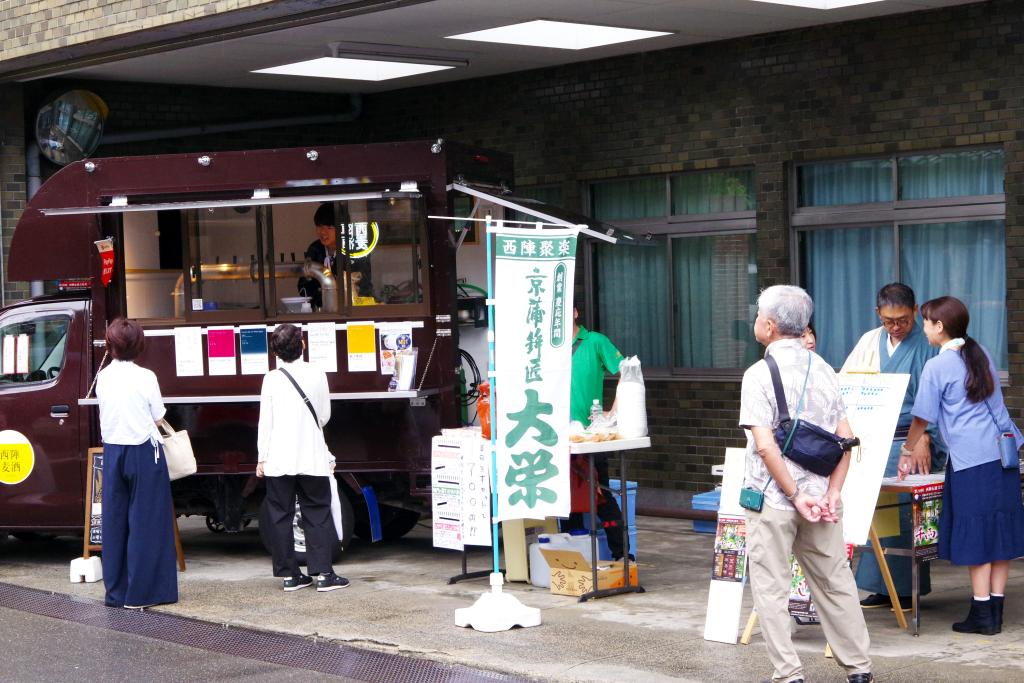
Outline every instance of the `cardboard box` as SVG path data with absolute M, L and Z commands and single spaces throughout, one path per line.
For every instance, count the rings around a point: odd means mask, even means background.
M 550 550 L 540 549 L 550 568 L 551 576 L 551 593 L 559 595 L 578 596 L 593 590 L 593 574 L 591 565 L 580 552 L 569 550 Z M 624 579 L 624 562 L 598 562 L 598 589 L 614 588 L 626 585 Z M 630 585 L 637 585 L 636 565 L 630 562 Z

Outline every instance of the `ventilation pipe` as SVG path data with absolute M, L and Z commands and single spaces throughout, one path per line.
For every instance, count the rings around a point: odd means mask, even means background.
M 30 202 L 41 186 L 40 169 L 40 151 L 38 146 L 34 140 L 26 140 L 26 162 L 27 184 L 27 198 Z M 30 284 L 30 294 L 32 298 L 44 295 L 44 285 L 43 281 L 32 281 Z M 6 302 L 0 302 L 1 305 Z
M 143 131 L 106 135 L 101 138 L 99 145 L 121 144 L 166 139 L 286 127 L 320 125 L 350 122 L 355 120 L 361 115 L 362 101 L 360 94 L 349 95 L 351 109 L 347 112 L 287 118 L 218 124 L 204 124 L 196 126 Z

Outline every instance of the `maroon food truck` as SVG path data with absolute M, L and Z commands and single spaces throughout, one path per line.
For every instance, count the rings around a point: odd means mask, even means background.
M 188 430 L 198 463 L 198 473 L 172 483 L 176 514 L 205 516 L 212 530 L 237 531 L 259 512 L 263 491 L 255 475 L 261 376 L 275 359 L 246 353 L 243 330 L 267 330 L 286 322 L 317 330 L 320 352 L 332 352 L 337 371 L 328 371 L 333 413 L 324 435 L 336 459 L 345 541 L 354 533 L 395 539 L 413 529 L 429 497 L 430 439 L 444 428 L 461 426 L 455 256 L 459 236 L 451 221 L 428 220 L 428 215 L 453 216 L 457 197 L 472 205 L 472 194 L 507 195 L 514 179 L 511 155 L 438 141 L 255 151 L 98 159 L 70 164 L 47 181 L 29 203 L 19 223 L 9 252 L 9 280 L 59 280 L 62 292 L 13 304 L 0 311 L 0 337 L 5 355 L 0 385 L 0 432 L 24 475 L 0 476 L 0 528 L 22 538 L 84 529 L 87 450 L 101 445 L 96 402 L 89 390 L 107 354 L 104 339 L 107 323 L 119 315 L 139 321 L 146 332 L 146 349 L 137 362 L 157 373 L 172 427 Z M 415 375 L 408 389 L 388 391 L 392 377 L 383 371 L 381 327 L 405 329 L 418 353 Z M 373 352 L 349 355 L 348 323 L 364 333 L 373 321 Z M 324 265 L 325 244 L 337 248 L 331 267 Z M 235 343 L 225 354 L 225 338 Z

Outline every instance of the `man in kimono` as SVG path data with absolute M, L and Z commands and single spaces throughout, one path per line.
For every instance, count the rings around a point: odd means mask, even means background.
M 909 374 L 910 378 L 885 470 L 885 477 L 895 476 L 900 455 L 913 417 L 911 413 L 915 400 L 921 372 L 926 362 L 938 354 L 939 348 L 930 346 L 922 329 L 914 323 L 919 310 L 913 290 L 905 284 L 895 283 L 884 286 L 877 294 L 875 310 L 883 325 L 864 334 L 844 364 L 842 372 L 872 372 Z M 856 576 L 858 588 L 873 593 L 860 602 L 864 608 L 887 607 L 892 603 L 874 553 L 862 553 Z M 914 460 L 925 466 L 921 471 L 940 471 L 945 465 L 946 449 L 935 425 L 930 425 L 928 431 L 914 448 Z M 912 589 L 912 558 L 886 555 L 887 561 L 902 609 L 910 609 Z M 913 548 L 913 527 L 912 506 L 904 505 L 899 508 L 900 536 L 880 539 L 883 547 Z M 930 574 L 928 562 L 920 565 L 920 587 L 922 596 L 930 592 Z M 900 503 L 910 503 L 910 494 L 900 494 Z

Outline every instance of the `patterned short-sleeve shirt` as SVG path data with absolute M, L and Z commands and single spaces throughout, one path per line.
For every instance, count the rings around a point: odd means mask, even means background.
M 818 355 L 803 348 L 799 339 L 785 339 L 774 342 L 767 347 L 766 355 L 771 355 L 778 365 L 790 416 L 795 418 L 806 375 L 807 383 L 800 415 L 801 419 L 832 432 L 847 415 L 834 369 Z M 781 510 L 794 510 L 775 480 L 765 488 L 770 476 L 760 456 L 749 428 L 755 426 L 773 428 L 779 425 L 780 419 L 770 372 L 764 360 L 756 363 L 745 372 L 742 385 L 740 423 L 747 430 L 746 487 L 765 491 L 765 501 L 770 507 Z M 815 474 L 786 458 L 785 462 L 799 489 L 814 497 L 820 497 L 827 491 L 829 478 Z M 808 355 L 811 362 L 808 376 Z

